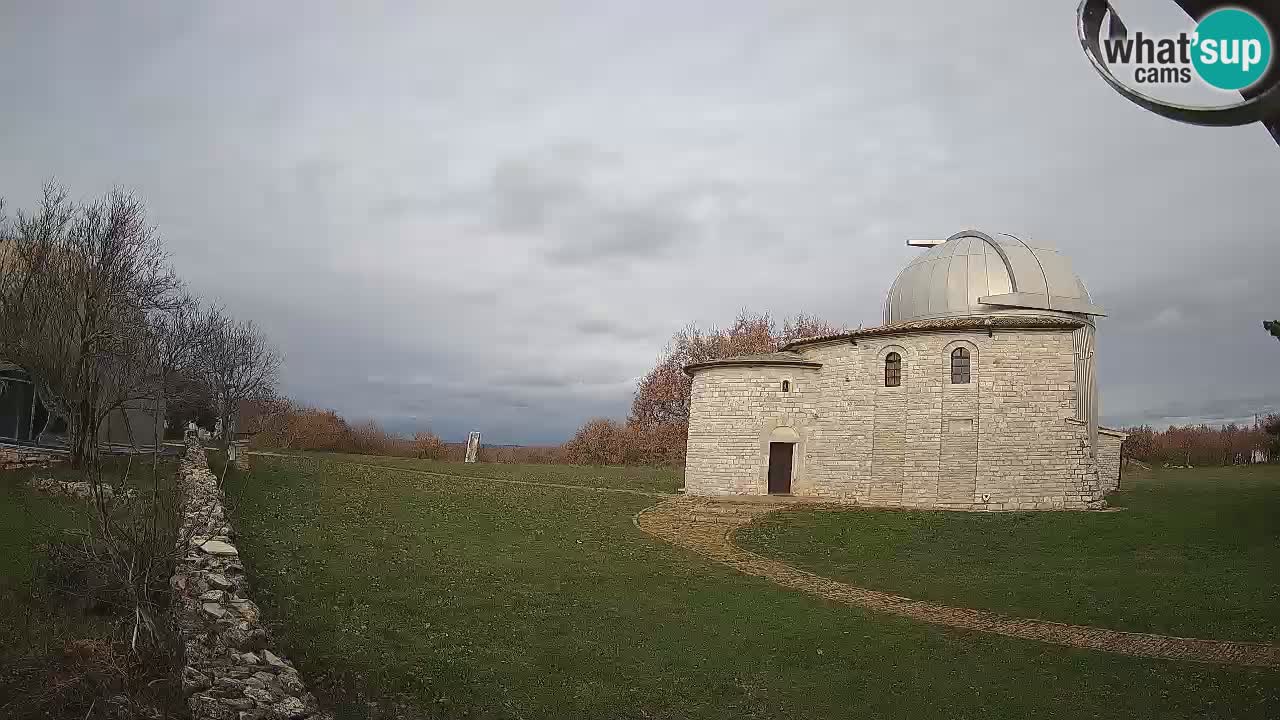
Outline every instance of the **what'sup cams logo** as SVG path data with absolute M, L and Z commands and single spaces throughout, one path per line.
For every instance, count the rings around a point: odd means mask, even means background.
M 1083 49 L 1096 70 L 1117 92 L 1144 108 L 1171 119 L 1200 125 L 1231 126 L 1261 121 L 1280 143 L 1280 71 L 1275 70 L 1273 35 L 1270 29 L 1280 22 L 1280 4 L 1262 0 L 1247 4 L 1258 7 L 1224 6 L 1201 13 L 1193 28 L 1174 35 L 1155 35 L 1141 30 L 1131 33 L 1107 0 L 1082 0 L 1078 13 L 1078 31 Z M 1238 101 L 1212 106 L 1180 105 L 1149 94 L 1143 88 L 1195 85 L 1198 81 L 1215 90 L 1236 92 Z M 1175 0 L 1184 9 L 1201 3 Z M 1108 37 L 1102 38 L 1104 21 L 1108 26 Z
M 1224 8 L 1212 12 L 1199 22 L 1193 32 L 1183 32 L 1174 37 L 1151 38 L 1138 31 L 1132 36 L 1113 37 L 1103 40 L 1104 55 L 1108 66 L 1129 69 L 1136 84 L 1191 84 L 1194 72 L 1206 83 L 1221 90 L 1239 90 L 1249 87 L 1259 80 L 1269 66 L 1272 54 L 1272 43 L 1267 27 L 1251 12 L 1238 8 Z

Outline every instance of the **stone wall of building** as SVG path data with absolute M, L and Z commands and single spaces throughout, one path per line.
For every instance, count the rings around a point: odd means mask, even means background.
M 1107 493 L 1118 489 L 1120 479 L 1122 455 L 1121 446 L 1127 437 L 1125 433 L 1103 428 L 1099 432 L 1099 448 L 1098 457 L 1099 479 L 1103 492 Z
M 1098 504 L 1104 493 L 1095 462 L 1088 452 L 1088 428 L 1072 422 L 1077 412 L 1075 352 L 1071 330 L 1070 329 L 918 332 L 801 347 L 799 355 L 823 365 L 817 370 L 785 367 L 710 367 L 694 374 L 685 490 L 692 494 L 763 494 L 765 470 L 768 446 L 759 442 L 772 426 L 792 425 L 803 441 L 792 493 L 866 504 L 984 510 L 1082 508 Z M 950 353 L 959 346 L 970 351 L 970 384 L 951 384 Z M 884 387 L 884 357 L 893 351 L 902 357 L 902 381 L 900 387 Z M 793 394 L 782 395 L 779 381 L 794 378 Z
M 291 662 L 272 649 L 257 606 L 250 598 L 250 586 L 233 540 L 235 535 L 224 508 L 222 494 L 197 441 L 189 438 L 188 449 L 178 469 L 183 516 L 179 561 L 171 583 L 174 593 L 174 615 L 184 647 L 183 687 L 193 720 L 295 720 L 331 717 L 322 711 Z
M 795 474 L 795 483 L 809 476 L 803 469 L 803 458 L 810 455 L 804 451 L 808 426 L 816 410 L 816 370 L 799 367 L 729 367 L 708 368 L 693 377 L 686 469 L 686 490 L 698 494 L 763 494 L 767 492 L 767 469 L 769 434 L 780 425 L 794 429 L 801 439 L 795 453 L 801 468 Z M 783 380 L 789 383 L 789 392 L 782 391 Z M 800 487 L 793 485 L 797 493 L 803 492 Z

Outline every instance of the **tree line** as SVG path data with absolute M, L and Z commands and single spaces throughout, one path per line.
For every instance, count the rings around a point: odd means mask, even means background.
M 316 451 L 393 456 L 455 461 L 463 461 L 465 454 L 465 443 L 448 443 L 429 430 L 418 431 L 411 438 L 391 433 L 374 420 L 350 422 L 332 409 L 322 409 L 286 399 L 272 399 L 258 403 L 245 428 L 252 433 L 251 446 L 263 449 L 290 451 Z M 561 446 L 529 447 L 507 447 L 481 446 L 477 460 L 485 462 L 554 464 L 566 462 Z
M 777 324 L 768 314 L 743 310 L 728 327 L 703 329 L 692 323 L 674 334 L 655 365 L 639 381 L 627 419 L 589 418 L 563 445 L 528 447 L 481 447 L 479 459 L 486 462 L 549 463 L 584 465 L 682 465 L 685 458 L 692 380 L 682 369 L 689 364 L 734 356 L 773 352 L 796 339 L 846 332 L 844 328 L 805 313 Z M 406 438 L 388 432 L 374 421 L 350 423 L 335 412 L 279 399 L 266 404 L 255 423 L 255 445 L 266 448 L 376 454 L 461 461 L 465 450 L 464 443 L 447 443 L 428 430 Z M 1280 417 L 1272 415 L 1248 425 L 1170 427 L 1160 432 L 1147 425 L 1123 429 L 1130 436 L 1123 448 L 1124 459 L 1150 463 L 1227 464 L 1252 460 L 1257 449 L 1270 458 L 1280 457 Z M 1267 331 L 1280 334 L 1280 323 L 1267 322 Z
M 71 464 L 85 468 L 95 461 L 104 420 L 119 411 L 139 408 L 159 416 L 181 417 L 202 406 L 229 429 L 241 402 L 273 396 L 280 362 L 278 353 L 257 326 L 191 294 L 170 264 L 161 236 L 147 222 L 143 202 L 119 188 L 89 202 L 73 202 L 65 187 L 47 182 L 38 205 L 9 217 L 0 198 L 0 358 L 25 370 L 50 416 L 64 425 Z M 129 426 L 129 413 L 122 413 L 131 446 L 154 447 L 160 443 L 159 433 L 147 438 Z
M 1153 464 L 1167 464 L 1183 466 L 1228 465 L 1280 459 L 1280 414 L 1258 416 L 1252 424 L 1231 423 L 1218 427 L 1203 425 L 1171 426 L 1161 432 L 1148 425 L 1124 428 L 1128 436 L 1122 447 L 1123 458 Z

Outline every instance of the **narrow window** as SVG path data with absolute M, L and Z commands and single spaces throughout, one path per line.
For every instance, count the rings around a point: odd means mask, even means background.
M 962 346 L 954 350 L 951 355 L 951 380 L 952 384 L 966 384 L 970 383 L 970 351 Z
M 781 385 L 782 389 L 782 392 L 790 392 L 790 380 L 783 380 Z
M 891 352 L 885 356 L 884 385 L 887 387 L 896 387 L 900 386 L 901 380 L 901 358 L 898 352 Z

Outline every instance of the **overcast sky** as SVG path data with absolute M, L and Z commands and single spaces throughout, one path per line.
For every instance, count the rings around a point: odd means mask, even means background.
M 653 364 L 671 333 L 689 321 L 723 326 L 743 307 L 782 316 L 807 311 L 850 326 L 879 324 L 883 295 L 914 252 L 903 241 L 972 227 L 1043 239 L 1063 250 L 1109 317 L 1098 323 L 1103 422 L 1118 424 L 1234 418 L 1280 407 L 1280 346 L 1259 325 L 1280 312 L 1280 150 L 1260 126 L 1212 130 L 1175 124 L 1128 104 L 1093 74 L 1074 37 L 1074 2 L 733 2 L 296 4 L 276 3 L 4 3 L 0 13 L 0 63 L 5 76 L 0 127 L 0 195 L 27 206 L 51 176 L 85 199 L 120 184 L 143 196 L 179 271 L 196 291 L 261 324 L 285 354 L 284 389 L 295 398 L 406 431 L 427 426 L 453 441 L 478 428 L 489 442 L 560 442 L 590 415 L 625 416 L 637 377 Z M 1121 2 L 1129 27 L 1179 20 L 1172 2 Z

